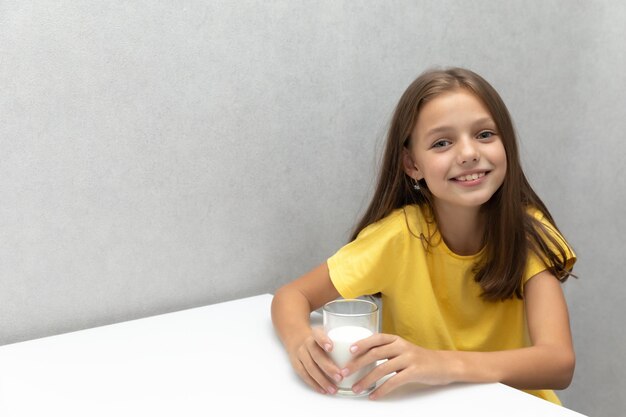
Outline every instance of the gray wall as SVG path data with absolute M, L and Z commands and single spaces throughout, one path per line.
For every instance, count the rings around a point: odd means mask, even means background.
M 344 242 L 371 189 L 377 157 L 392 108 L 407 84 L 424 69 L 438 65 L 464 65 L 484 75 L 501 92 L 517 123 L 525 170 L 579 254 L 578 279 L 565 284 L 579 359 L 574 383 L 562 396 L 567 406 L 592 416 L 617 415 L 626 408 L 623 353 L 626 335 L 614 332 L 625 315 L 622 244 L 625 234 L 623 161 L 626 154 L 625 58 L 626 7 L 622 1 L 446 1 L 306 1 L 37 1 L 0 1 L 0 344 L 4 344 L 271 291 L 323 261 Z

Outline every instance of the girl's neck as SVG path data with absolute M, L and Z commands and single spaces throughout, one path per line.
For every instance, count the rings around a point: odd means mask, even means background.
M 443 239 L 450 250 L 457 254 L 462 256 L 473 255 L 479 252 L 482 248 L 485 223 L 484 216 L 479 207 L 474 208 L 454 207 L 442 207 L 438 205 L 435 208 L 437 218 L 438 228 Z

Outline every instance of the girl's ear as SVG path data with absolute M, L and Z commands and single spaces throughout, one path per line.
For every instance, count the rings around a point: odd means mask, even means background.
M 403 167 L 406 174 L 411 178 L 415 180 L 419 180 L 423 179 L 423 175 L 421 171 L 417 166 L 412 157 L 409 150 L 405 146 L 402 151 Z

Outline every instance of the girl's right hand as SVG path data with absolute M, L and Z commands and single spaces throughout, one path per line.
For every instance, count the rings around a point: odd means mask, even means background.
M 323 394 L 335 394 L 337 390 L 336 384 L 342 380 L 340 370 L 333 362 L 327 354 L 334 348 L 332 342 L 321 327 L 313 327 L 310 335 L 305 338 L 301 343 L 290 350 L 289 357 L 292 365 L 302 380 L 317 391 Z
M 286 349 L 292 366 L 303 381 L 317 391 L 321 393 L 337 393 L 337 388 L 335 383 L 342 380 L 340 370 L 332 361 L 326 352 L 331 352 L 333 344 L 321 327 L 310 328 L 311 313 L 320 308 L 327 302 L 337 299 L 340 295 L 331 281 L 327 264 L 324 262 L 311 271 L 294 281 L 283 286 L 276 291 L 272 303 L 272 321 L 280 339 Z

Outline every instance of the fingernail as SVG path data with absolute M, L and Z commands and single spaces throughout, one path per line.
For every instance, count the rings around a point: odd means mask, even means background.
M 332 348 L 332 345 L 328 343 L 324 345 L 324 349 L 328 352 L 330 352 Z
M 335 381 L 340 382 L 342 378 L 342 375 L 338 374 L 335 374 L 334 377 Z
M 353 344 L 350 348 L 350 352 L 354 353 L 357 352 L 358 348 L 358 346 L 354 345 Z
M 329 386 L 327 389 L 327 391 L 331 394 L 335 394 L 336 390 L 337 389 L 333 386 Z
M 347 368 L 345 368 L 341 370 L 341 374 L 344 378 L 345 377 L 349 374 L 349 369 Z
M 355 394 L 359 394 L 361 392 L 361 388 L 357 385 L 354 385 L 352 389 Z

